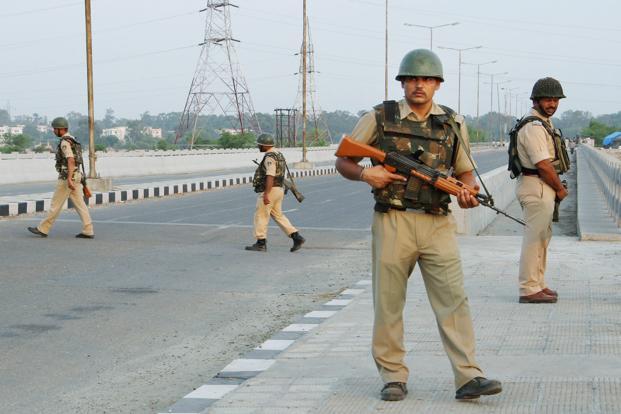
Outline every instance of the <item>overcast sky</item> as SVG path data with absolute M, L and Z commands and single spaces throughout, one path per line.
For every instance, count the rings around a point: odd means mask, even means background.
M 570 109 L 591 111 L 594 115 L 621 111 L 621 57 L 618 52 L 621 43 L 620 2 L 611 0 L 571 1 L 547 1 L 437 0 L 425 2 L 412 0 L 389 0 L 389 98 L 398 99 L 402 96 L 400 85 L 394 79 L 401 57 L 411 49 L 429 47 L 429 30 L 403 25 L 409 23 L 430 26 L 460 22 L 456 25 L 433 30 L 434 49 L 443 61 L 446 81 L 436 96 L 436 101 L 458 109 L 458 52 L 437 47 L 465 48 L 483 46 L 479 49 L 462 52 L 462 61 L 470 63 L 499 62 L 481 66 L 481 71 L 487 73 L 509 72 L 506 76 L 496 76 L 495 80 L 509 80 L 500 86 L 511 89 L 513 113 L 517 95 L 519 111 L 525 110 L 532 85 L 539 77 L 551 76 L 561 80 L 568 98 L 562 101 L 559 112 Z M 93 43 L 96 117 L 101 118 L 107 108 L 112 108 L 118 117 L 136 117 L 147 110 L 152 114 L 182 110 L 199 55 L 204 29 L 204 14 L 197 11 L 206 5 L 206 0 L 92 0 Z M 10 106 L 12 115 L 37 113 L 53 117 L 73 110 L 87 114 L 84 24 L 84 0 L 3 0 L 0 12 L 0 108 Z M 384 20 L 385 0 L 308 0 L 308 11 L 315 54 L 317 101 L 323 110 L 366 110 L 384 99 Z M 237 55 L 257 112 L 272 113 L 274 108 L 294 106 L 298 88 L 298 57 L 294 55 L 300 46 L 302 35 L 302 0 L 235 0 L 231 15 Z M 477 66 L 463 64 L 461 79 L 461 113 L 476 115 Z M 482 74 L 480 85 L 480 114 L 490 111 L 490 77 Z M 505 90 L 500 90 L 501 112 L 505 111 Z M 497 93 L 494 87 L 494 109 L 497 110 Z

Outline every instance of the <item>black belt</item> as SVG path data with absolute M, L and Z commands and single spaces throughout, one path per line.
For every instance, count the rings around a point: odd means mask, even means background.
M 536 169 L 531 169 L 522 167 L 522 174 L 526 176 L 538 176 L 540 175 L 538 170 Z
M 377 202 L 376 202 L 374 206 L 374 211 L 377 212 L 382 213 L 386 213 L 391 210 L 404 211 L 411 211 L 418 212 L 422 214 L 428 213 L 425 210 L 421 209 L 413 209 L 411 208 L 409 209 L 405 207 L 401 207 L 384 204 Z

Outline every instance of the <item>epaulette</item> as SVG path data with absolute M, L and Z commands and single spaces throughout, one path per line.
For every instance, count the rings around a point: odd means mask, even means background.
M 454 114 L 453 117 L 456 122 L 460 124 L 463 124 L 465 121 L 465 119 L 463 115 L 459 114 Z
M 543 123 L 539 120 L 534 120 L 536 121 L 532 121 L 532 125 L 543 126 Z

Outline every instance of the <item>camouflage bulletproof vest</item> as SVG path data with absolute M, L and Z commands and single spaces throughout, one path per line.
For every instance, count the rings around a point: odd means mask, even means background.
M 550 124 L 535 116 L 528 116 L 521 119 L 519 119 L 509 134 L 510 139 L 509 148 L 509 162 L 508 169 L 512 172 L 510 177 L 515 178 L 521 174 L 523 168 L 519 159 L 517 140 L 518 133 L 520 129 L 530 122 L 539 121 L 553 141 L 554 150 L 555 152 L 554 157 L 551 163 L 558 175 L 567 172 L 570 168 L 570 160 L 562 134 L 561 130 L 557 128 L 553 128 Z
M 375 107 L 376 118 L 378 127 L 378 139 L 376 145 L 385 152 L 398 152 L 411 158 L 415 157 L 414 153 L 424 151 L 418 158 L 428 166 L 445 173 L 453 166 L 459 143 L 458 128 L 454 119 L 454 111 L 446 107 L 442 107 L 446 113 L 442 115 L 431 115 L 424 121 L 413 121 L 406 118 L 401 120 L 398 103 L 394 101 L 387 101 Z M 450 196 L 417 178 L 412 177 L 405 183 L 393 183 L 382 189 L 376 189 L 372 192 L 379 207 L 387 208 L 423 210 L 428 213 L 446 215 L 449 211 Z
M 82 150 L 81 145 L 77 139 L 68 135 L 61 138 L 57 147 L 56 156 L 56 162 L 55 166 L 56 170 L 59 174 L 60 179 L 68 179 L 68 161 L 65 157 L 62 151 L 61 146 L 62 142 L 65 140 L 70 143 L 72 151 L 74 155 L 75 165 L 75 171 L 78 171 L 80 167 L 83 163 Z
M 279 152 L 267 152 L 255 172 L 253 179 L 253 185 L 255 193 L 260 193 L 265 190 L 266 172 L 265 161 L 267 157 L 273 158 L 276 162 L 276 174 L 274 177 L 274 187 L 282 187 L 286 168 L 286 162 L 283 154 Z

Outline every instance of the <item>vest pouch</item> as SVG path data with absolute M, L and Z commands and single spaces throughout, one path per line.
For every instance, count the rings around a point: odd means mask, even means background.
M 413 176 L 410 176 L 407 181 L 404 196 L 406 199 L 410 200 L 415 203 L 419 202 L 419 195 L 422 184 L 423 184 L 421 180 Z

